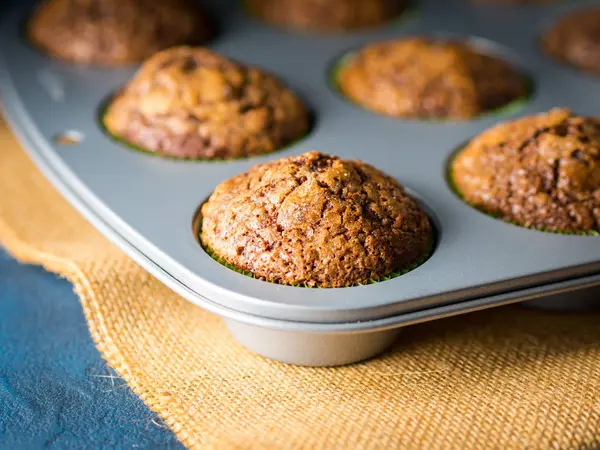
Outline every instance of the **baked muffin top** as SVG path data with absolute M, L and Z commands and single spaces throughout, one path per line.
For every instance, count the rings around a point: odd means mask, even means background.
M 595 7 L 576 11 L 562 17 L 551 27 L 547 30 L 542 39 L 542 46 L 551 56 L 587 71 L 600 75 L 600 7 Z
M 430 251 L 432 230 L 429 219 L 416 203 L 395 180 L 364 162 L 344 160 L 317 152 L 309 152 L 304 154 L 259 165 L 218 185 L 209 199 L 202 207 L 201 241 L 205 247 L 217 257 L 240 270 L 252 273 L 256 277 L 283 284 L 328 287 L 345 287 L 376 280 L 421 261 Z
M 384 23 L 401 14 L 407 8 L 408 0 L 270 0 L 247 0 L 248 9 L 256 16 L 274 25 L 292 29 L 317 31 L 322 32 L 351 30 L 376 26 Z
M 308 131 L 309 121 L 307 110 L 295 94 L 273 76 L 257 68 L 242 65 L 207 49 L 183 46 L 172 48 L 158 53 L 146 61 L 134 77 L 115 97 L 104 116 L 104 123 L 109 132 L 143 149 L 165 155 L 183 158 L 237 158 L 271 152 L 282 147 L 303 136 Z
M 168 0 L 164 1 L 144 0 L 45 0 L 34 13 L 28 24 L 28 34 L 31 41 L 52 56 L 78 63 L 104 65 L 116 65 L 140 62 L 160 50 L 174 45 L 189 44 L 202 44 L 212 36 L 212 27 L 205 13 L 191 2 L 187 0 Z
M 402 39 L 368 45 L 349 57 L 349 62 L 339 69 L 337 79 L 340 90 L 353 101 L 372 111 L 398 117 L 467 119 L 503 106 L 528 94 L 528 80 L 508 63 L 500 59 L 480 53 L 467 42 L 458 40 L 444 40 L 422 37 L 410 37 Z
M 600 231 L 600 118 L 575 116 L 569 109 L 553 109 L 547 113 L 531 116 L 497 125 L 472 140 L 457 156 L 452 165 L 452 178 L 457 188 L 467 202 L 487 212 L 523 226 L 566 233 Z

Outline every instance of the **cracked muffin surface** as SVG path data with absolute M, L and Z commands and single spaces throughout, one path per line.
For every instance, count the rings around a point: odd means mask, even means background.
M 107 109 L 103 122 L 110 133 L 145 150 L 167 156 L 190 159 L 237 158 L 272 152 L 300 138 L 308 131 L 309 119 L 306 108 L 296 95 L 273 76 L 259 69 L 237 63 L 204 48 L 175 47 L 156 54 L 146 62 L 134 77 L 115 97 Z
M 569 109 L 554 109 L 550 112 L 500 124 L 490 129 L 474 139 L 457 155 L 452 164 L 452 178 L 459 192 L 468 203 L 486 212 L 522 226 L 567 233 L 600 231 L 600 118 L 575 116 Z
M 271 0 L 247 0 L 247 6 L 250 12 L 265 21 L 274 25 L 292 29 L 322 31 L 341 31 L 372 27 L 382 24 L 398 16 L 406 9 L 408 4 L 408 0 Z
M 217 257 L 241 271 L 249 272 L 258 278 L 283 284 L 328 287 L 342 287 L 367 283 L 408 267 L 427 256 L 431 246 L 431 227 L 429 219 L 416 203 L 395 180 L 369 165 L 359 161 L 349 161 L 316 152 L 308 153 L 259 165 L 218 185 L 209 199 L 201 208 L 202 226 L 200 235 L 203 245 Z
M 576 11 L 561 18 L 545 33 L 542 39 L 542 47 L 548 54 L 557 59 L 583 70 L 600 75 L 600 7 L 595 7 Z
M 467 42 L 458 40 L 444 40 L 422 37 L 411 37 L 398 40 L 370 44 L 348 57 L 348 62 L 341 66 L 337 74 L 337 83 L 342 93 L 358 104 L 370 110 L 392 116 L 423 119 L 437 118 L 467 119 L 503 106 L 528 94 L 528 80 L 508 63 L 500 59 L 480 53 Z
M 54 57 L 77 63 L 103 65 L 109 66 L 139 62 L 158 51 L 172 46 L 185 44 L 196 45 L 206 42 L 212 35 L 212 26 L 205 12 L 187 0 L 170 0 L 164 1 L 142 0 L 46 0 L 36 10 L 28 22 L 27 31 L 29 39 L 38 47 Z

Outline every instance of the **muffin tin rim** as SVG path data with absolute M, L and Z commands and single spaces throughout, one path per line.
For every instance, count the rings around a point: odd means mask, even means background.
M 410 186 L 412 187 L 411 183 L 407 182 L 404 182 L 404 180 L 400 179 L 400 182 L 405 185 Z M 321 149 L 324 151 L 328 153 L 335 153 L 337 152 L 327 151 L 330 149 Z M 419 188 L 415 186 L 414 188 L 417 192 L 421 192 Z M 390 174 L 397 178 L 399 178 L 398 177 L 392 174 Z M 346 155 L 342 155 L 340 156 L 346 157 Z M 371 163 L 371 161 L 367 160 L 367 162 Z M 375 163 L 376 167 L 379 167 Z M 434 207 L 434 210 L 437 214 L 437 210 L 436 212 Z M 391 282 L 395 281 L 393 280 L 389 281 Z M 389 283 L 384 283 L 386 284 L 388 284 Z M 379 283 L 382 284 L 384 284 L 383 283 Z M 385 167 L 384 170 L 385 172 Z M 445 184 L 445 179 L 444 182 Z
M 535 300 L 546 294 L 538 288 L 531 288 L 524 291 L 497 295 L 505 298 L 498 303 L 492 297 L 485 297 L 400 315 L 350 323 L 322 322 L 300 322 L 257 316 L 229 309 L 215 303 L 203 296 L 199 296 L 178 280 L 165 271 L 145 254 L 129 243 L 116 231 L 107 226 L 78 196 L 61 178 L 59 174 L 55 173 L 51 163 L 45 161 L 43 156 L 34 150 L 28 149 L 28 153 L 36 162 L 44 173 L 55 185 L 57 189 L 83 213 L 85 217 L 101 229 L 114 242 L 118 242 L 121 248 L 127 247 L 134 260 L 176 292 L 183 296 L 193 303 L 225 318 L 248 324 L 267 327 L 270 329 L 287 330 L 316 333 L 365 333 L 386 330 L 459 314 L 517 302 L 522 300 L 519 295 L 524 294 Z M 555 293 L 569 292 L 568 286 L 578 280 L 568 280 L 551 284 Z M 586 276 L 584 283 L 591 287 L 600 286 L 600 275 Z M 21 139 L 28 141 L 22 134 Z

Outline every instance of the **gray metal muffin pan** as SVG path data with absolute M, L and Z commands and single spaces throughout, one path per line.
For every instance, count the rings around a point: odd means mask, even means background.
M 105 100 L 134 74 L 136 67 L 109 69 L 87 68 L 62 63 L 41 54 L 22 38 L 21 27 L 30 9 L 27 4 L 5 16 L 0 31 L 0 91 L 6 115 L 31 157 L 54 184 L 95 226 L 152 274 L 188 300 L 224 318 L 233 336 L 246 346 L 267 357 L 296 364 L 333 365 L 349 363 L 371 357 L 389 346 L 402 326 L 504 304 L 535 300 L 538 306 L 583 308 L 596 304 L 600 291 L 600 237 L 559 235 L 517 227 L 489 217 L 467 206 L 449 189 L 445 176 L 448 159 L 467 140 L 499 121 L 560 106 L 570 107 L 580 114 L 599 115 L 600 80 L 555 62 L 537 50 L 539 34 L 560 14 L 598 2 L 582 1 L 551 6 L 471 6 L 466 0 L 420 1 L 415 15 L 380 28 L 343 35 L 306 35 L 275 29 L 249 17 L 232 2 L 214 0 L 212 6 L 221 20 L 221 35 L 208 46 L 228 56 L 272 71 L 300 94 L 315 113 L 315 127 L 305 139 L 282 151 L 251 159 L 222 162 L 192 162 L 168 160 L 127 149 L 105 135 L 98 123 L 99 109 Z M 426 263 L 402 277 L 371 285 L 337 289 L 311 289 L 278 285 L 243 276 L 217 263 L 199 247 L 191 227 L 198 207 L 220 182 L 259 163 L 313 150 L 364 160 L 395 177 L 412 192 L 432 216 L 439 233 L 436 251 Z M 534 97 L 518 111 L 485 116 L 467 122 L 432 122 L 389 118 L 365 111 L 340 96 L 330 84 L 330 69 L 340 55 L 369 42 L 414 34 L 445 34 L 465 37 L 515 63 L 534 78 Z M 78 144 L 60 145 L 54 139 L 67 132 L 82 138 Z

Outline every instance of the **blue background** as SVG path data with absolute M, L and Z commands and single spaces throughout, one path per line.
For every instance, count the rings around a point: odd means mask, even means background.
M 0 449 L 73 448 L 155 448 L 178 449 L 183 448 L 160 419 L 149 410 L 101 358 L 88 332 L 80 304 L 69 283 L 37 267 L 20 265 L 0 249 Z

